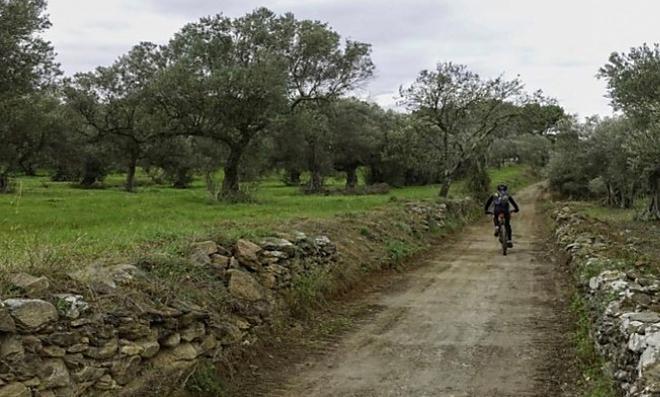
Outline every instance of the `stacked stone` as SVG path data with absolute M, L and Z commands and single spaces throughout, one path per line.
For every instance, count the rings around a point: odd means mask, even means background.
M 99 313 L 79 294 L 50 294 L 50 281 L 44 277 L 35 277 L 25 274 L 10 276 L 11 287 L 24 295 L 36 295 L 42 298 L 24 298 L 6 299 L 0 303 L 0 397 L 28 396 L 121 395 L 122 389 L 139 389 L 144 381 L 142 375 L 148 368 L 156 368 L 161 372 L 181 376 L 194 365 L 198 357 L 215 355 L 222 344 L 236 343 L 242 336 L 229 327 L 213 327 L 206 312 L 200 309 L 181 304 L 158 308 L 146 308 L 140 313 L 113 312 Z M 126 272 L 129 267 L 121 266 L 105 272 L 114 276 L 102 283 L 106 287 L 120 280 L 126 281 L 133 276 Z
M 660 397 L 660 280 L 654 277 L 644 276 L 633 270 L 625 272 L 615 269 L 624 268 L 619 263 L 607 257 L 604 249 L 610 244 L 603 236 L 598 236 L 582 231 L 580 227 L 586 220 L 583 216 L 573 213 L 568 206 L 555 213 L 556 228 L 555 236 L 559 245 L 568 252 L 571 263 L 577 269 L 583 267 L 607 269 L 588 280 L 582 280 L 584 294 L 593 312 L 594 331 L 597 347 L 610 364 L 612 375 L 623 394 L 627 397 Z
M 244 239 L 238 240 L 233 247 L 227 249 L 212 241 L 196 243 L 192 246 L 191 260 L 199 265 L 211 267 L 217 275 L 225 281 L 230 294 L 238 299 L 251 302 L 272 299 L 272 295 L 278 291 L 290 287 L 292 278 L 303 273 L 320 267 L 325 268 L 337 261 L 337 249 L 327 236 L 309 237 L 303 233 L 297 232 L 288 239 L 277 237 L 272 237 L 261 240 L 258 244 Z
M 444 203 L 438 203 L 412 202 L 406 204 L 406 212 L 410 215 L 412 222 L 411 226 L 415 232 L 425 233 L 429 231 L 444 227 L 446 221 L 448 206 Z

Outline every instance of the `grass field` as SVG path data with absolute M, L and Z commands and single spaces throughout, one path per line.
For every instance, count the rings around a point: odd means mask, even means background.
M 284 186 L 277 180 L 264 180 L 254 190 L 255 202 L 239 204 L 214 203 L 210 201 L 202 183 L 197 180 L 190 189 L 180 190 L 162 186 L 147 185 L 140 187 L 137 193 L 127 193 L 121 190 L 121 176 L 112 176 L 106 182 L 108 187 L 104 189 L 86 190 L 72 187 L 68 184 L 51 182 L 45 177 L 18 178 L 16 191 L 10 195 L 0 196 L 0 266 L 19 266 L 58 264 L 74 261 L 88 261 L 99 257 L 111 255 L 133 254 L 148 247 L 177 247 L 176 243 L 193 238 L 220 234 L 230 238 L 241 235 L 262 234 L 277 227 L 279 223 L 296 218 L 322 218 L 342 214 L 366 211 L 402 199 L 426 200 L 437 197 L 438 186 L 409 187 L 394 190 L 385 195 L 351 196 L 304 196 L 297 188 Z M 525 184 L 529 179 L 525 167 L 514 166 L 491 171 L 493 183 L 505 181 L 515 187 Z M 452 191 L 452 195 L 463 195 L 462 184 L 456 183 Z M 330 181 L 336 185 L 342 181 Z
M 646 271 L 660 276 L 660 224 L 656 222 L 641 221 L 635 220 L 635 214 L 639 213 L 648 203 L 648 198 L 639 198 L 635 204 L 635 208 L 625 209 L 606 207 L 599 203 L 586 201 L 580 202 L 568 202 L 570 206 L 592 219 L 599 221 L 599 230 L 609 235 L 610 239 L 614 242 L 609 253 L 611 257 L 621 259 L 626 264 L 638 271 Z M 644 264 L 644 266 L 634 266 L 638 263 Z

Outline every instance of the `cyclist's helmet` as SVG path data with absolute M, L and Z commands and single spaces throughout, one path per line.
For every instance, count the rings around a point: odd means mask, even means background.
M 508 186 L 505 184 L 499 184 L 497 187 L 497 191 L 500 192 L 507 192 L 508 190 Z

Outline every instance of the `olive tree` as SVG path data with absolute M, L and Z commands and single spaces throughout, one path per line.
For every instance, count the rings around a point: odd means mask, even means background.
M 49 100 L 40 98 L 41 95 L 47 95 L 60 72 L 54 60 L 54 52 L 50 43 L 39 35 L 51 26 L 45 11 L 46 0 L 0 0 L 0 140 L 3 144 L 0 148 L 0 193 L 9 191 L 9 173 L 22 163 L 30 167 L 26 162 L 28 151 L 32 155 L 35 148 L 42 146 L 45 138 L 45 131 L 34 131 L 30 128 L 25 128 L 26 119 L 36 115 L 37 119 L 42 115 L 36 112 L 43 108 Z
M 372 76 L 375 68 L 370 56 L 371 46 L 365 43 L 349 40 L 342 42 L 341 36 L 325 23 L 308 20 L 296 20 L 291 14 L 287 15 L 289 38 L 286 53 L 288 68 L 287 90 L 290 113 L 303 112 L 302 120 L 317 120 L 318 126 L 304 130 L 304 138 L 301 142 L 307 152 L 305 156 L 310 179 L 307 190 L 311 192 L 320 192 L 323 187 L 323 173 L 330 168 L 327 149 L 331 143 L 329 140 L 331 136 L 323 124 L 326 119 L 325 115 L 331 112 L 332 103 L 357 88 Z
M 612 105 L 617 109 L 621 110 L 635 122 L 638 128 L 631 129 L 629 135 L 630 145 L 635 151 L 634 160 L 635 165 L 644 175 L 646 179 L 646 187 L 650 195 L 649 204 L 641 217 L 648 219 L 660 220 L 660 46 L 656 44 L 652 46 L 645 44 L 639 47 L 633 48 L 627 53 L 613 53 L 610 57 L 609 62 L 600 69 L 599 76 L 607 80 L 608 90 Z
M 482 154 L 492 134 L 508 121 L 520 114 L 520 106 L 508 106 L 512 104 L 524 104 L 528 99 L 523 93 L 523 84 L 517 79 L 507 81 L 502 76 L 485 80 L 465 66 L 450 63 L 439 63 L 435 70 L 423 70 L 411 86 L 400 89 L 401 102 L 418 117 L 426 121 L 432 128 L 428 128 L 428 143 L 438 150 L 442 158 L 442 187 L 439 195 L 444 197 L 448 195 L 450 186 L 462 166 L 467 162 Z
M 380 183 L 386 183 L 393 186 L 423 185 L 438 182 L 441 165 L 441 155 L 434 147 L 428 144 L 427 135 L 427 128 L 435 128 L 422 120 L 411 115 L 388 111 L 380 119 L 376 145 L 369 157 L 367 164 L 367 183 L 371 184 Z
M 168 119 L 168 132 L 173 134 L 202 136 L 222 145 L 228 153 L 224 165 L 224 178 L 221 189 L 215 189 L 216 184 L 208 178 L 210 192 L 215 199 L 236 197 L 240 191 L 239 180 L 241 163 L 251 143 L 271 129 L 274 117 L 286 109 L 287 63 L 284 55 L 287 42 L 282 18 L 263 7 L 237 20 L 220 15 L 204 18 L 197 22 L 186 25 L 170 42 L 165 51 L 168 67 L 160 76 L 154 98 L 157 107 Z
M 381 131 L 378 119 L 381 117 L 381 109 L 376 105 L 353 99 L 343 99 L 330 108 L 329 117 L 329 124 L 333 157 L 332 161 L 335 169 L 346 173 L 346 189 L 353 189 L 357 186 L 358 180 L 357 170 L 368 163 L 370 155 L 375 151 Z
M 136 169 L 140 161 L 145 157 L 148 147 L 154 144 L 162 135 L 162 131 L 146 104 L 151 91 L 147 88 L 152 78 L 161 67 L 157 46 L 151 43 L 141 43 L 133 48 L 129 53 L 121 57 L 110 67 L 99 67 L 93 72 L 79 73 L 67 84 L 65 91 L 68 104 L 81 116 L 84 123 L 81 133 L 86 134 L 91 142 L 103 141 L 110 145 L 127 171 L 125 187 L 127 191 L 134 191 Z

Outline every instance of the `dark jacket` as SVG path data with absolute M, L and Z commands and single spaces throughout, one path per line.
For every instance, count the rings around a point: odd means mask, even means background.
M 508 198 L 508 203 L 506 207 L 507 208 L 497 208 L 499 210 L 503 210 L 507 213 L 511 211 L 510 210 L 511 204 L 516 212 L 520 211 L 519 210 L 519 206 L 511 195 L 509 195 Z M 491 195 L 487 201 L 484 208 L 485 212 L 490 212 L 495 212 L 496 208 L 495 209 L 494 207 L 492 211 L 490 209 L 491 205 L 493 205 L 493 201 L 497 198 L 497 193 L 492 195 Z

